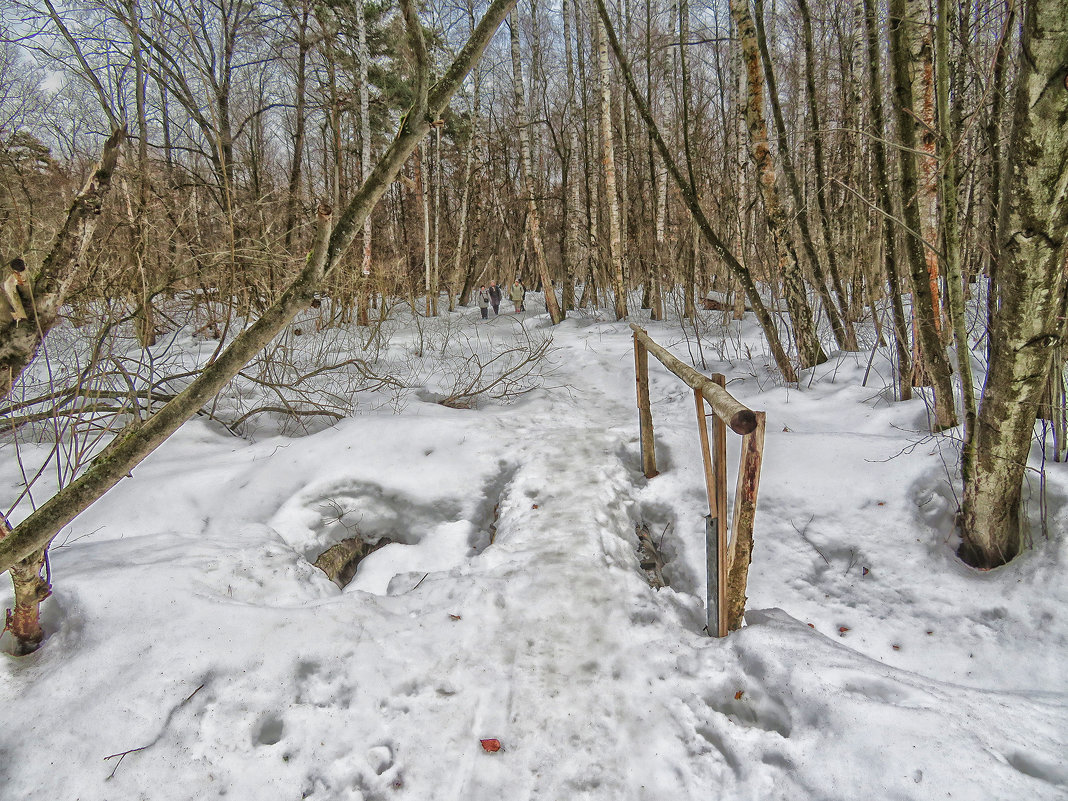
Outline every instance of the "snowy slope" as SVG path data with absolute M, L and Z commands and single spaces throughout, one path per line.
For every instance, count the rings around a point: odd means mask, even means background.
M 709 370 L 726 373 L 734 396 L 767 413 L 768 433 L 757 514 L 746 629 L 718 641 L 702 633 L 704 489 L 691 390 L 653 362 L 652 395 L 660 477 L 641 476 L 630 332 L 626 325 L 581 315 L 553 328 L 555 380 L 515 403 L 460 411 L 413 399 L 397 414 L 373 410 L 306 437 L 241 440 L 194 420 L 58 539 L 51 562 L 55 594 L 46 604 L 47 641 L 37 654 L 19 659 L 0 653 L 0 799 L 364 799 L 604 799 L 1068 799 L 1068 685 L 1064 531 L 1068 530 L 1068 467 L 1048 464 L 1048 540 L 1035 531 L 1035 547 L 1007 568 L 982 574 L 965 568 L 952 556 L 952 441 L 927 436 L 924 403 L 888 401 L 881 352 L 864 387 L 868 354 L 842 354 L 807 374 L 802 389 L 780 387 L 766 366 L 758 331 L 748 322 L 703 346 Z M 310 563 L 325 547 L 356 532 L 394 540 L 364 560 L 353 583 L 341 591 Z M 645 583 L 635 551 L 639 521 L 663 538 L 670 587 L 656 592 Z M 697 352 L 675 324 L 649 324 L 650 334 L 685 360 Z M 465 310 L 462 324 L 510 335 L 512 319 L 477 321 L 478 310 Z M 0 478 L 12 495 L 19 475 L 6 458 Z M 547 319 L 530 311 L 523 325 L 548 331 Z M 494 754 L 480 747 L 490 737 L 503 744 Z

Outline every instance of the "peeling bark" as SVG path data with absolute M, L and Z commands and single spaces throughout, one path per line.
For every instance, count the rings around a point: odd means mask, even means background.
M 1064 337 L 1068 248 L 1068 182 L 1064 168 L 1068 161 L 1068 85 L 1068 0 L 1031 0 L 1023 11 L 1023 38 L 999 223 L 998 306 L 990 332 L 990 364 L 976 428 L 974 469 L 964 475 L 964 492 L 960 520 L 962 543 L 957 554 L 968 564 L 983 568 L 997 567 L 1013 559 L 1024 546 L 1025 532 L 1022 520 L 1022 484 L 1035 421 L 1056 348 Z
M 907 230 L 905 245 L 913 295 L 912 307 L 916 338 L 919 342 L 924 367 L 934 391 L 934 428 L 941 431 L 956 425 L 950 367 L 940 336 L 936 317 L 937 287 L 932 287 L 921 233 L 923 226 L 919 201 L 919 186 L 915 153 L 919 147 L 908 48 L 911 24 L 906 17 L 906 0 L 891 0 L 889 25 L 891 68 L 896 116 L 903 151 L 899 159 L 900 188 L 903 200 L 903 215 Z
M 764 81 L 761 66 L 756 27 L 748 7 L 748 0 L 730 0 L 731 12 L 737 26 L 744 61 L 748 92 L 746 107 L 746 117 L 752 159 L 758 174 L 758 187 L 764 205 L 768 227 L 776 247 L 785 295 L 802 368 L 808 368 L 828 360 L 817 336 L 813 315 L 806 296 L 805 284 L 790 237 L 789 222 L 778 193 L 774 161 L 769 145 L 767 126 L 763 113 L 764 93 Z
M 57 234 L 39 272 L 32 282 L 32 301 L 26 310 L 31 319 L 20 325 L 17 319 L 0 323 L 0 397 L 7 397 L 18 377 L 34 358 L 46 335 L 57 322 L 60 309 L 96 227 L 104 200 L 111 188 L 111 182 L 118 160 L 120 148 L 127 131 L 123 128 L 114 132 L 104 145 L 101 158 L 92 175 L 73 201 L 63 227 Z

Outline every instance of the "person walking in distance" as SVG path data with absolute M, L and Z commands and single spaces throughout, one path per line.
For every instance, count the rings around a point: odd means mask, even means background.
M 489 291 L 485 285 L 481 285 L 478 291 L 477 301 L 480 311 L 482 320 L 488 319 L 488 308 L 490 304 L 490 295 Z
M 523 311 L 523 303 L 525 295 L 525 288 L 517 277 L 511 286 L 509 296 L 514 305 L 516 314 Z
M 499 314 L 499 307 L 502 301 L 503 295 L 501 288 L 496 281 L 491 281 L 489 289 L 490 302 L 493 308 L 495 317 Z

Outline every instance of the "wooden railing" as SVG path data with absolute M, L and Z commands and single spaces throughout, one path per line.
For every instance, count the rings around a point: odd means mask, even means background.
M 725 376 L 720 374 L 704 375 L 678 359 L 651 339 L 644 329 L 631 323 L 633 331 L 642 464 L 644 475 L 649 479 L 657 475 L 652 415 L 649 395 L 648 354 L 652 354 L 669 370 L 694 390 L 699 435 L 703 460 L 709 513 L 706 517 L 706 590 L 707 630 L 710 636 L 722 636 L 741 627 L 745 608 L 747 580 L 753 545 L 753 529 L 765 431 L 765 414 L 748 409 L 725 390 Z M 726 431 L 728 427 L 742 437 L 731 534 L 728 544 Z M 705 403 L 713 412 L 712 439 L 710 447 Z

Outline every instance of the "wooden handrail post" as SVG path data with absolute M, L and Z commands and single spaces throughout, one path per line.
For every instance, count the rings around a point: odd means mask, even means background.
M 655 477 L 658 473 L 656 466 L 653 425 L 649 394 L 648 357 L 648 352 L 635 331 L 634 338 L 634 348 L 637 400 L 640 426 L 640 442 L 643 473 L 647 479 Z
M 715 373 L 709 378 L 682 362 L 656 343 L 638 325 L 630 324 L 634 334 L 636 383 L 639 412 L 643 472 L 650 478 L 656 475 L 651 408 L 649 398 L 648 354 L 652 354 L 668 369 L 694 390 L 695 402 L 709 513 L 706 517 L 706 597 L 707 633 L 720 638 L 741 627 L 745 609 L 745 594 L 753 544 L 753 527 L 765 432 L 765 414 L 748 409 L 725 390 L 725 376 Z M 726 431 L 728 427 L 743 436 L 730 540 L 728 544 Z M 710 443 L 705 402 L 713 410 L 713 433 Z
M 728 629 L 732 631 L 741 628 L 745 608 L 748 571 L 752 559 L 753 531 L 765 433 L 765 412 L 756 412 L 757 426 L 754 431 L 743 438 L 735 499 L 732 533 L 728 556 L 729 568 L 727 580 L 728 594 L 728 607 L 725 615 Z
M 700 391 L 716 413 L 732 430 L 741 435 L 749 434 L 756 426 L 754 413 L 734 398 L 723 388 L 674 356 L 664 348 L 654 342 L 645 330 L 633 323 L 630 326 L 639 342 L 666 367 L 693 389 Z

